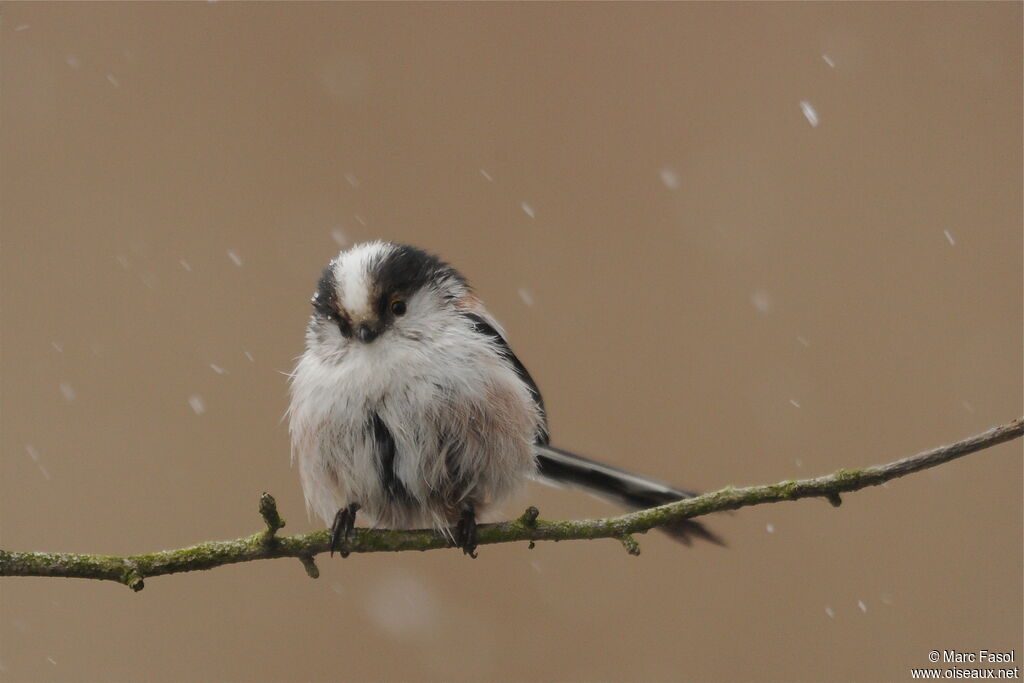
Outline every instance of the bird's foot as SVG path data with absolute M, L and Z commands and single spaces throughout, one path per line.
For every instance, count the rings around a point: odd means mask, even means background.
M 456 527 L 454 537 L 456 544 L 461 547 L 464 553 L 475 559 L 477 556 L 476 550 L 477 546 L 477 525 L 475 515 L 475 509 L 471 506 L 467 506 L 462 512 Z
M 332 557 L 336 549 L 344 559 L 349 555 L 349 551 L 345 548 L 350 540 L 354 529 L 356 514 L 361 507 L 360 503 L 351 503 L 351 504 L 338 510 L 333 522 L 331 529 L 331 534 L 330 553 Z

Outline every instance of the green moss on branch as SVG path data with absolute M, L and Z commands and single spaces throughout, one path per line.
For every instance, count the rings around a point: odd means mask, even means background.
M 826 498 L 836 507 L 841 501 L 840 494 L 883 483 L 1019 437 L 1024 433 L 1024 417 L 970 438 L 883 465 L 858 470 L 842 469 L 828 476 L 741 488 L 732 487 L 666 505 L 614 517 L 568 521 L 544 521 L 533 507 L 514 521 L 479 526 L 478 546 L 521 541 L 535 542 L 610 538 L 619 540 L 631 554 L 639 554 L 639 547 L 632 535 L 672 522 L 743 507 L 814 497 Z M 319 576 L 313 557 L 329 549 L 329 531 L 282 537 L 275 534 L 284 525 L 272 496 L 262 494 L 259 509 L 266 526 L 264 531 L 235 540 L 207 542 L 181 549 L 129 556 L 114 556 L 65 553 L 20 552 L 0 550 L 0 576 L 24 576 L 82 578 L 115 581 L 139 592 L 147 578 L 175 573 L 203 570 L 234 563 L 282 558 L 297 558 L 312 578 Z M 442 549 L 452 547 L 448 538 L 431 530 L 357 529 L 350 548 L 352 553 Z

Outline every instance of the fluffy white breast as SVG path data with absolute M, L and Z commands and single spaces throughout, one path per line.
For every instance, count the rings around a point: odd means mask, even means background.
M 528 388 L 491 334 L 478 329 L 480 319 L 501 333 L 501 328 L 469 291 L 460 275 L 434 257 L 392 243 L 372 242 L 354 247 L 339 255 L 319 284 L 321 295 L 307 333 L 307 349 L 292 374 L 290 424 L 294 457 L 298 462 L 308 507 L 328 523 L 339 508 L 355 501 L 363 506 L 361 515 L 369 521 L 395 527 L 431 525 L 441 528 L 452 524 L 464 500 L 470 500 L 479 511 L 504 499 L 535 469 L 532 443 L 544 420 Z M 431 278 L 412 291 L 404 284 L 406 311 L 390 318 L 377 337 L 366 343 L 338 331 L 341 323 L 322 302 L 341 304 L 341 315 L 357 318 L 379 315 L 370 299 L 391 290 L 398 274 Z M 394 496 L 394 483 L 400 484 L 404 495 Z

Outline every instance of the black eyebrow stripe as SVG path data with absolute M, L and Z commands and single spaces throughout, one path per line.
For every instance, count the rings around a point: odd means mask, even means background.
M 312 304 L 317 314 L 327 318 L 332 318 L 338 314 L 337 281 L 334 272 L 334 262 L 332 261 L 323 271 L 317 283 L 317 288 L 312 299 Z
M 316 316 L 333 322 L 338 325 L 339 329 L 344 337 L 351 337 L 351 323 L 346 314 L 342 312 L 337 292 L 337 281 L 334 271 L 336 261 L 332 260 L 322 273 L 317 283 L 317 288 L 311 301 Z
M 378 290 L 378 305 L 383 307 L 389 297 L 396 294 L 406 296 L 428 285 L 437 285 L 447 282 L 455 282 L 468 288 L 465 278 L 451 266 L 434 255 L 412 246 L 392 244 L 390 250 L 381 255 L 380 259 L 369 266 Z

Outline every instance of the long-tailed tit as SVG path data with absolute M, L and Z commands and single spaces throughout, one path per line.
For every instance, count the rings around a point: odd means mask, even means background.
M 414 247 L 376 241 L 353 246 L 331 261 L 319 280 L 306 333 L 306 348 L 291 378 L 290 430 L 293 458 L 297 458 L 308 511 L 318 514 L 332 528 L 331 549 L 344 551 L 359 510 L 371 524 L 392 528 L 434 527 L 448 534 L 466 553 L 475 556 L 477 515 L 504 501 L 529 478 L 556 485 L 571 485 L 638 510 L 693 496 L 688 492 L 550 446 L 544 402 L 533 378 L 507 344 L 504 331 L 471 290 L 465 278 L 447 263 Z M 686 544 L 695 535 L 718 543 L 718 538 L 698 523 L 686 520 L 661 528 Z

